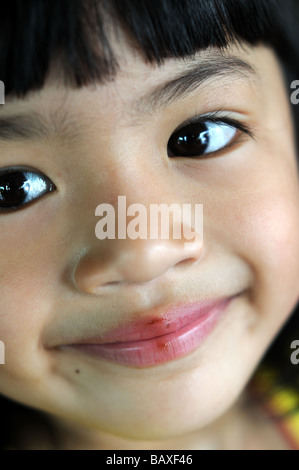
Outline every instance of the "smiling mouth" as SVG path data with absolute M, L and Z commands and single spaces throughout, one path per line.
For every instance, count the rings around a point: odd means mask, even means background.
M 61 346 L 60 349 L 75 350 L 89 356 L 132 367 L 150 367 L 169 362 L 184 356 L 198 348 L 205 339 L 213 330 L 219 318 L 225 311 L 235 296 L 231 296 L 220 300 L 201 303 L 197 302 L 178 306 L 164 312 L 162 316 L 146 317 L 117 328 L 100 337 L 92 337 L 69 344 Z

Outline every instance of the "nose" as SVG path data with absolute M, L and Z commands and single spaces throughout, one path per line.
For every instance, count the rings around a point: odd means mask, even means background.
M 182 263 L 195 263 L 201 258 L 203 247 L 201 234 L 193 230 L 194 237 L 190 243 L 190 230 L 187 240 L 185 236 L 184 223 L 181 222 L 181 238 L 175 235 L 174 225 L 170 224 L 168 238 L 161 237 L 154 239 L 150 237 L 133 239 L 128 236 L 122 239 L 96 240 L 78 261 L 74 270 L 73 279 L 76 286 L 81 292 L 92 294 L 101 294 L 106 286 L 113 284 L 135 284 L 148 282 L 157 278 Z

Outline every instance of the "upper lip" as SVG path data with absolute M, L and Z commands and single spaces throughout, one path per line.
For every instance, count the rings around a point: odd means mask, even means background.
M 72 339 L 64 343 L 64 345 L 121 343 L 126 342 L 141 341 L 165 335 L 173 332 L 187 325 L 204 318 L 212 311 L 230 301 L 235 296 L 229 296 L 207 301 L 197 301 L 167 306 L 159 306 L 150 310 L 136 313 L 133 319 L 102 334 L 97 331 L 91 332 L 91 328 L 88 329 L 88 333 L 80 332 L 76 335 L 72 335 Z

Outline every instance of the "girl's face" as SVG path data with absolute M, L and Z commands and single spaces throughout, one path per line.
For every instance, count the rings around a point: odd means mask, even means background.
M 0 338 L 5 344 L 5 365 L 0 365 L 0 392 L 18 401 L 51 413 L 66 423 L 70 422 L 127 438 L 150 440 L 177 436 L 199 429 L 216 420 L 238 397 L 267 347 L 296 304 L 299 292 L 299 188 L 289 99 L 277 60 L 272 52 L 265 47 L 230 49 L 223 53 L 212 49 L 185 60 L 168 60 L 160 67 L 147 63 L 124 43 L 118 46 L 120 69 L 114 81 L 76 90 L 65 87 L 58 78 L 58 67 L 54 65 L 45 88 L 22 99 L 10 99 L 1 109 L 0 120 L 8 120 L 0 142 L 0 165 L 2 169 L 21 167 L 33 188 L 21 209 L 0 213 L 0 299 Z M 145 360 L 145 339 L 130 363 L 122 363 L 118 353 L 116 359 L 95 356 L 85 348 L 63 347 L 81 342 L 99 341 L 115 332 L 121 351 L 130 327 L 135 332 L 163 317 L 164 310 L 196 302 L 228 300 L 196 346 L 172 357 L 173 340 L 167 335 L 162 340 L 166 352 L 163 360 Z M 130 204 L 203 204 L 203 245 L 195 241 L 192 250 L 181 239 L 97 239 L 95 208 L 104 202 L 116 208 L 119 195 L 126 195 L 127 208 Z M 208 145 L 197 146 L 204 150 L 193 158 L 190 126 L 182 130 L 179 137 L 185 153 L 181 156 L 176 150 L 179 146 L 174 131 L 196 115 L 201 121 L 198 132 L 208 129 Z M 4 201 L 19 201 L 13 177 L 0 171 L 0 185 Z

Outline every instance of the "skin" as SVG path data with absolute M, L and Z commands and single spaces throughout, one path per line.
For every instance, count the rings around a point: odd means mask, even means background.
M 257 422 L 242 400 L 242 392 L 265 350 L 290 314 L 299 298 L 299 187 L 290 107 L 279 65 L 272 51 L 264 47 L 229 49 L 225 54 L 233 54 L 249 63 L 257 72 L 257 76 L 219 77 L 150 115 L 145 108 L 142 118 L 131 105 L 132 99 L 147 93 L 156 85 L 173 78 L 185 65 L 183 60 L 167 60 L 162 67 L 145 63 L 138 53 L 124 43 L 116 46 L 120 59 L 120 71 L 114 82 L 74 90 L 64 86 L 56 77 L 54 66 L 42 91 L 29 94 L 25 99 L 10 99 L 1 110 L 2 117 L 21 112 L 41 111 L 49 130 L 46 138 L 0 143 L 0 163 L 2 168 L 15 165 L 29 166 L 43 173 L 54 182 L 58 189 L 20 211 L 0 216 L 0 296 L 1 300 L 0 323 L 1 340 L 5 343 L 6 364 L 0 367 L 0 393 L 49 413 L 55 426 L 61 448 L 154 448 L 240 448 L 262 445 L 253 441 Z M 90 357 L 77 352 L 49 348 L 54 344 L 61 344 L 70 331 L 76 333 L 82 328 L 96 328 L 101 334 L 136 317 L 136 312 L 147 311 L 158 305 L 236 295 L 212 332 L 196 350 L 184 357 L 158 366 L 143 368 L 129 367 Z M 117 195 L 126 195 L 128 203 L 202 203 L 204 207 L 204 245 L 187 251 L 182 240 L 98 240 L 95 236 L 95 208 L 102 202 L 117 205 Z M 168 139 L 175 129 L 192 116 L 216 111 L 220 108 L 248 126 L 255 138 L 240 132 L 234 145 L 207 159 L 168 158 L 166 150 Z M 54 115 L 71 121 L 70 129 L 53 122 Z M 265 437 L 262 446 L 271 446 Z M 153 256 L 157 248 L 162 256 Z

